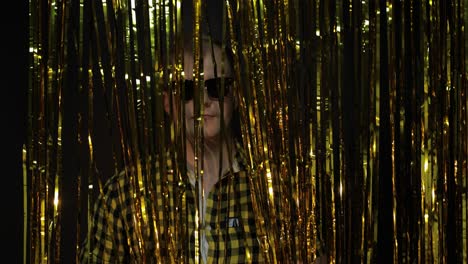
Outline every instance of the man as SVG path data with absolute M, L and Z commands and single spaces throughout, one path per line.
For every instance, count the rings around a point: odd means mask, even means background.
M 95 205 L 93 220 L 91 224 L 91 235 L 81 249 L 80 260 L 84 263 L 150 263 L 169 260 L 177 262 L 200 263 L 255 263 L 262 262 L 263 257 L 261 253 L 255 221 L 247 172 L 240 140 L 236 137 L 234 116 L 237 108 L 233 90 L 233 70 L 230 58 L 220 45 L 212 42 L 206 36 L 201 39 L 201 54 L 203 65 L 204 90 L 201 105 L 195 105 L 196 85 L 193 80 L 193 71 L 194 59 L 192 49 L 188 46 L 184 51 L 184 99 L 178 93 L 164 92 L 164 109 L 174 123 L 181 122 L 178 117 L 184 118 L 185 128 L 185 153 L 178 153 L 177 157 L 185 157 L 185 168 L 179 168 L 170 160 L 161 166 L 165 169 L 158 170 L 153 177 L 158 183 L 155 190 L 142 192 L 132 184 L 132 172 L 122 173 L 111 178 L 106 184 Z M 199 120 L 202 127 L 202 136 L 195 131 Z M 145 213 L 149 216 L 149 220 L 141 215 Z M 198 106 L 202 107 L 202 111 L 197 111 Z M 156 207 L 155 214 L 150 212 Z

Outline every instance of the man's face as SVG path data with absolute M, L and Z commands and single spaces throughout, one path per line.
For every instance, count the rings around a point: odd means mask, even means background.
M 201 101 L 203 110 L 202 112 L 204 140 L 209 141 L 219 140 L 219 137 L 221 133 L 221 115 L 220 102 L 218 98 L 213 98 L 205 86 L 203 102 Z M 221 47 L 214 46 L 214 53 L 217 66 L 216 67 L 217 74 L 215 74 L 215 68 L 213 62 L 213 55 L 209 47 L 203 55 L 203 78 L 207 85 L 210 83 L 212 84 L 216 82 L 215 77 L 233 78 L 231 66 L 225 55 L 223 63 L 221 63 L 222 55 Z M 194 108 L 194 99 L 190 100 L 185 100 L 185 110 L 186 132 L 186 136 L 193 139 L 194 137 L 194 123 L 196 116 Z M 224 101 L 222 105 L 224 108 L 224 121 L 225 129 L 228 129 L 232 116 L 234 107 L 232 85 L 231 87 L 225 86 L 225 90 L 229 90 L 229 94 L 224 97 Z M 188 52 L 184 54 L 184 73 L 186 80 L 193 80 L 193 57 L 191 53 Z

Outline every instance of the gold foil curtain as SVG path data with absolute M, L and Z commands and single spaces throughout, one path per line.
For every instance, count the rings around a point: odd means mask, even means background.
M 104 182 L 118 170 L 129 169 L 138 192 L 151 193 L 151 188 L 166 181 L 151 182 L 149 175 L 156 170 L 154 157 L 169 145 L 171 154 L 184 147 L 179 138 L 183 134 L 183 127 L 169 125 L 164 118 L 161 90 L 172 80 L 181 80 L 182 36 L 187 31 L 194 40 L 200 37 L 201 27 L 206 16 L 217 17 L 233 49 L 244 144 L 248 151 L 249 163 L 258 176 L 250 179 L 263 249 L 268 263 L 301 261 L 310 264 L 320 252 L 325 252 L 330 263 L 466 263 L 468 259 L 467 223 L 468 207 L 467 181 L 468 133 L 467 115 L 468 59 L 468 0 L 388 1 L 343 0 L 339 1 L 309 0 L 281 1 L 225 1 L 220 5 L 225 11 L 207 12 L 207 7 L 221 1 L 190 1 L 191 23 L 183 25 L 182 1 L 54 1 L 30 0 L 28 119 L 28 135 L 24 150 L 24 178 L 27 185 L 24 250 L 26 263 L 67 263 L 75 261 L 82 240 L 87 233 L 92 205 Z M 176 232 L 181 220 L 169 212 L 163 220 L 143 201 L 137 200 L 139 222 L 162 223 L 166 231 Z M 182 237 L 174 236 L 167 255 L 156 252 L 162 263 L 172 262 L 181 257 L 175 246 Z M 273 219 L 283 219 L 281 226 L 272 225 Z M 151 230 L 155 238 L 159 231 Z

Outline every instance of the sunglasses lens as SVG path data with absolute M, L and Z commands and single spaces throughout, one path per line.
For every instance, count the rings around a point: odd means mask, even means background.
M 187 101 L 192 100 L 194 95 L 194 82 L 191 80 L 185 80 L 184 83 L 184 87 L 185 91 L 184 100 Z
M 205 86 L 207 90 L 209 97 L 214 98 L 219 98 L 219 96 L 218 89 L 220 93 L 220 84 L 218 81 L 218 79 L 210 79 L 205 81 Z
M 223 81 L 222 83 L 222 78 L 213 78 L 215 79 L 210 79 L 205 81 L 205 86 L 207 90 L 209 97 L 214 99 L 218 99 L 221 97 L 222 93 L 222 88 L 221 84 L 223 83 L 224 85 L 224 96 L 229 96 L 232 84 L 232 79 L 230 78 L 224 78 L 224 83 Z
M 213 99 L 219 99 L 221 95 L 221 84 L 223 83 L 220 78 L 212 78 L 214 79 L 209 79 L 205 81 L 205 87 L 207 90 L 209 97 Z M 194 95 L 194 81 L 192 80 L 185 80 L 184 84 L 185 94 L 184 99 L 185 101 L 189 101 L 193 99 Z M 233 79 L 231 78 L 224 78 L 224 97 L 229 96 L 232 88 Z

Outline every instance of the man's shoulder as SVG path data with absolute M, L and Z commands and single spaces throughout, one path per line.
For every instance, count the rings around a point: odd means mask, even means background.
M 247 151 L 241 142 L 237 141 L 235 143 L 235 157 L 236 161 L 240 167 L 240 170 L 243 171 L 247 170 L 250 168 L 248 160 L 248 155 Z
M 119 192 L 122 190 L 129 190 L 131 184 L 130 183 L 130 179 L 128 176 L 128 171 L 126 170 L 122 170 L 117 172 L 106 181 L 103 187 L 103 193 L 104 195 L 108 195 L 115 196 L 115 194 L 113 193 Z
M 138 178 L 150 178 L 159 177 L 163 172 L 167 175 L 171 176 L 173 169 L 173 161 L 167 155 L 163 157 L 158 157 L 154 158 L 151 162 L 152 165 L 147 169 L 139 175 L 137 171 L 136 166 L 131 166 L 129 165 L 118 171 L 106 181 L 103 187 L 103 191 L 106 192 L 122 188 L 126 189 L 131 187 L 132 183 L 138 181 Z

